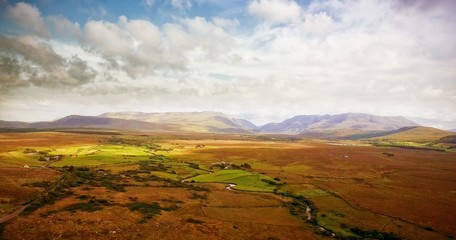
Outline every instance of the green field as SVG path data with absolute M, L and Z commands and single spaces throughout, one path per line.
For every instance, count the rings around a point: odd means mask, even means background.
M 228 183 L 237 184 L 234 188 L 238 190 L 251 191 L 268 192 L 272 192 L 277 186 L 266 182 L 261 180 L 268 180 L 278 184 L 280 183 L 267 176 L 242 170 L 221 170 L 213 173 L 201 175 L 188 179 L 188 181 L 201 182 L 209 182 Z
M 151 154 L 147 150 L 146 148 L 134 146 L 114 145 L 102 145 L 98 146 L 79 148 L 74 148 L 58 149 L 49 153 L 55 155 L 63 154 L 64 156 L 63 160 L 52 164 L 52 166 L 60 167 L 65 165 L 82 166 L 92 166 L 110 164 L 130 163 L 148 159 Z

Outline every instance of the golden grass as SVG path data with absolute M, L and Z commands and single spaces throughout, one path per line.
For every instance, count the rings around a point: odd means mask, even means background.
M 166 172 L 154 171 L 150 174 L 165 178 L 177 179 L 208 172 L 191 168 L 187 162 L 197 163 L 203 169 L 210 169 L 212 163 L 225 162 L 238 164 L 249 163 L 252 167 L 249 172 L 279 179 L 286 184 L 278 188 L 310 199 L 317 209 L 318 222 L 339 234 L 352 235 L 344 224 L 369 230 L 390 231 L 406 239 L 444 239 L 451 235 L 456 236 L 456 210 L 454 182 L 456 178 L 456 153 L 439 152 L 382 147 L 362 146 L 355 144 L 333 145 L 320 141 L 310 141 L 294 143 L 263 141 L 248 139 L 242 140 L 232 135 L 185 135 L 175 136 L 162 135 L 158 136 L 123 136 L 161 145 L 174 150 L 160 153 L 168 157 L 163 163 L 171 168 Z M 225 190 L 225 184 L 199 183 L 194 185 L 210 188 L 210 192 L 195 192 L 201 195 L 207 194 L 207 198 L 195 198 L 193 190 L 175 187 L 163 182 L 137 182 L 131 179 L 125 183 L 136 184 L 125 188 L 126 192 L 118 192 L 100 187 L 93 187 L 84 190 L 84 186 L 72 188 L 74 195 L 43 207 L 28 216 L 21 217 L 6 226 L 3 236 L 8 239 L 39 238 L 50 236 L 68 239 L 127 239 L 131 238 L 152 239 L 177 239 L 184 235 L 194 239 L 204 238 L 209 239 L 265 239 L 272 237 L 291 239 L 318 239 L 310 224 L 290 214 L 285 206 L 292 200 L 269 193 L 241 192 Z M 0 181 L 0 200 L 5 200 L 0 209 L 12 209 L 26 199 L 43 190 L 22 186 L 23 183 L 46 180 L 55 181 L 60 174 L 49 169 L 17 168 L 28 160 L 19 155 L 8 158 L 3 154 L 29 147 L 67 150 L 83 146 L 98 146 L 105 136 L 63 133 L 13 133 L 0 135 Z M 43 218 L 40 213 L 56 210 L 78 201 L 76 196 L 88 195 L 109 200 L 116 203 L 94 213 L 82 212 L 59 212 Z M 132 201 L 157 202 L 166 206 L 172 201 L 181 201 L 179 210 L 163 213 L 146 223 L 140 224 L 141 215 L 124 207 Z M 106 165 L 96 167 L 111 170 L 115 175 L 126 170 L 139 169 L 135 162 L 113 165 L 108 161 Z M 203 222 L 202 224 L 187 222 L 190 217 Z M 432 227 L 433 231 L 428 231 L 423 227 Z M 116 153 L 109 156 L 117 159 Z M 203 144 L 205 148 L 194 148 Z

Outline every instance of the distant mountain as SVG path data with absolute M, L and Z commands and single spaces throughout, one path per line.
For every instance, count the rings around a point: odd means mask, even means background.
M 270 123 L 263 126 L 258 129 L 259 132 L 268 133 L 299 134 L 311 133 L 328 131 L 351 130 L 355 132 L 371 131 L 386 131 L 393 130 L 408 126 L 416 126 L 419 125 L 403 117 L 397 116 L 378 116 L 369 114 L 357 113 L 344 113 L 346 114 L 330 115 L 302 115 L 296 116 L 279 123 Z
M 258 127 L 251 122 L 247 120 L 243 119 L 233 118 L 231 120 L 239 125 L 240 125 L 246 128 L 246 129 L 253 130 L 257 129 Z
M 234 133 L 250 133 L 250 130 L 254 129 L 257 127 L 247 120 L 232 118 L 220 112 L 177 112 L 155 113 L 131 112 L 112 112 L 110 113 L 105 113 L 98 116 L 102 117 L 106 117 L 120 119 L 132 119 L 146 122 L 171 125 L 182 131 L 199 132 L 211 132 Z
M 446 138 L 446 137 L 455 135 L 454 133 L 430 127 L 416 126 L 418 127 L 406 127 L 393 131 L 384 133 L 382 136 L 377 136 L 372 139 L 384 140 L 405 141 L 424 142 L 433 141 L 437 141 Z
M 301 137 L 322 138 L 341 138 L 356 135 L 352 138 L 360 138 L 382 136 L 386 134 L 385 132 L 395 130 L 409 126 L 417 126 L 417 124 L 402 117 L 385 117 L 367 114 L 357 113 L 350 113 L 334 115 L 299 115 L 279 123 L 271 123 L 258 127 L 249 121 L 244 119 L 233 118 L 223 113 L 217 112 L 176 112 L 154 113 L 132 112 L 109 112 L 96 116 L 87 116 L 71 115 L 55 121 L 30 123 L 13 121 L 0 121 L 0 128 L 6 129 L 25 128 L 47 129 L 52 128 L 102 128 L 126 130 L 165 131 L 199 132 L 218 133 L 245 133 L 289 134 L 298 135 Z
M 162 124 L 157 124 L 134 120 L 115 119 L 111 118 L 89 116 L 71 115 L 55 121 L 49 122 L 37 122 L 33 123 L 17 122 L 0 121 L 0 128 L 32 128 L 39 129 L 62 128 L 106 128 L 111 129 L 134 130 L 162 130 L 166 131 L 175 130 L 170 126 Z
M 448 135 L 450 136 L 446 136 L 438 140 L 439 143 L 445 143 L 452 144 L 456 144 L 456 135 Z
M 6 121 L 0 120 L 0 128 L 6 128 L 10 129 L 21 128 L 25 128 L 30 124 L 26 122 L 14 121 Z

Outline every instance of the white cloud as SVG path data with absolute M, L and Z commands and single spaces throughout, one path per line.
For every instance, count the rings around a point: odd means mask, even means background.
M 272 23 L 286 23 L 295 22 L 300 20 L 301 13 L 301 9 L 299 5 L 293 0 L 252 0 L 248 5 L 248 10 L 250 14 L 262 20 Z
M 141 0 L 141 4 L 149 8 L 151 7 L 155 4 L 155 0 Z
M 212 20 L 214 25 L 215 25 L 224 29 L 228 31 L 235 31 L 239 25 L 240 24 L 238 20 L 236 19 L 229 19 L 218 17 L 214 17 Z
M 175 8 L 182 10 L 190 9 L 192 7 L 192 3 L 191 0 L 171 0 L 171 5 Z
M 88 21 L 84 27 L 84 37 L 85 41 L 93 46 L 97 49 L 99 49 L 105 53 L 111 55 L 116 56 L 128 54 L 130 46 L 132 45 L 131 40 L 127 33 L 115 24 L 110 22 L 100 21 Z
M 86 45 L 90 47 L 92 51 L 98 52 L 106 58 L 113 68 L 118 68 L 123 70 L 133 77 L 146 77 L 154 74 L 158 71 L 169 69 L 175 71 L 181 71 L 185 69 L 191 55 L 197 54 L 200 60 L 209 59 L 218 59 L 228 53 L 231 46 L 231 36 L 223 29 L 235 24 L 222 18 L 217 19 L 217 23 L 210 22 L 205 19 L 200 17 L 180 19 L 178 23 L 167 24 L 163 26 L 162 30 L 149 21 L 143 20 L 131 20 L 122 15 L 117 23 L 102 21 L 88 21 L 84 27 L 83 39 Z M 223 23 L 225 26 L 218 26 Z
M 46 37 L 44 38 L 50 37 L 50 32 L 43 19 L 38 9 L 34 6 L 24 2 L 20 2 L 13 6 L 8 6 L 6 13 L 7 17 L 17 24 L 23 29 L 32 33 L 36 34 L 41 37 Z
M 76 39 L 76 40 L 80 39 L 81 31 L 79 23 L 73 23 L 63 16 L 58 15 L 60 16 L 48 16 L 46 19 L 50 24 L 53 28 L 56 35 L 61 38 L 73 40 Z
M 423 96 L 432 97 L 438 97 L 442 95 L 443 94 L 443 90 L 435 88 L 431 86 L 426 86 L 421 92 L 421 93 Z
M 394 94 L 397 93 L 404 93 L 406 90 L 408 88 L 403 85 L 395 85 L 397 86 L 392 86 L 394 87 L 390 88 L 389 92 Z
M 1 68 L 8 67 L 7 73 L 0 76 L 2 81 L 0 83 L 5 89 L 9 88 L 29 86 L 33 85 L 38 86 L 42 86 L 52 88 L 74 86 L 80 86 L 91 82 L 96 77 L 97 72 L 87 65 L 85 61 L 74 55 L 67 59 L 64 58 L 55 52 L 51 45 L 33 36 L 22 36 L 15 38 L 10 38 L 0 37 L 0 56 L 2 59 Z M 2 83 L 4 80 L 6 84 Z
M 88 21 L 84 27 L 84 39 L 86 44 L 91 47 L 93 51 L 99 51 L 111 64 L 115 68 L 120 68 L 124 70 L 132 76 L 140 76 L 152 74 L 156 68 L 163 67 L 175 64 L 164 58 L 161 51 L 162 45 L 162 41 L 161 34 L 157 27 L 148 21 L 140 20 L 130 20 L 123 16 L 121 16 L 118 23 L 114 23 L 103 21 Z
M 328 16 L 326 12 L 318 12 L 316 13 L 306 14 L 303 20 L 300 24 L 301 29 L 300 30 L 304 33 L 310 34 L 313 35 L 322 35 L 326 33 L 331 30 L 331 27 L 333 27 L 333 21 L 332 17 Z

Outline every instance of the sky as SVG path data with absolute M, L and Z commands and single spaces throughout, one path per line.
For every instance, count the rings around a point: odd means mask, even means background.
M 0 119 L 32 122 L 56 119 L 70 114 L 93 115 L 115 111 L 167 112 L 216 111 L 250 120 L 256 124 L 278 121 L 297 115 L 308 114 L 333 114 L 349 112 L 359 112 L 387 116 L 404 116 L 416 121 L 445 129 L 456 128 L 456 10 L 456 1 L 452 0 L 188 0 L 140 0 L 136 1 L 82 0 L 46 0 L 26 1 L 0 0 Z

